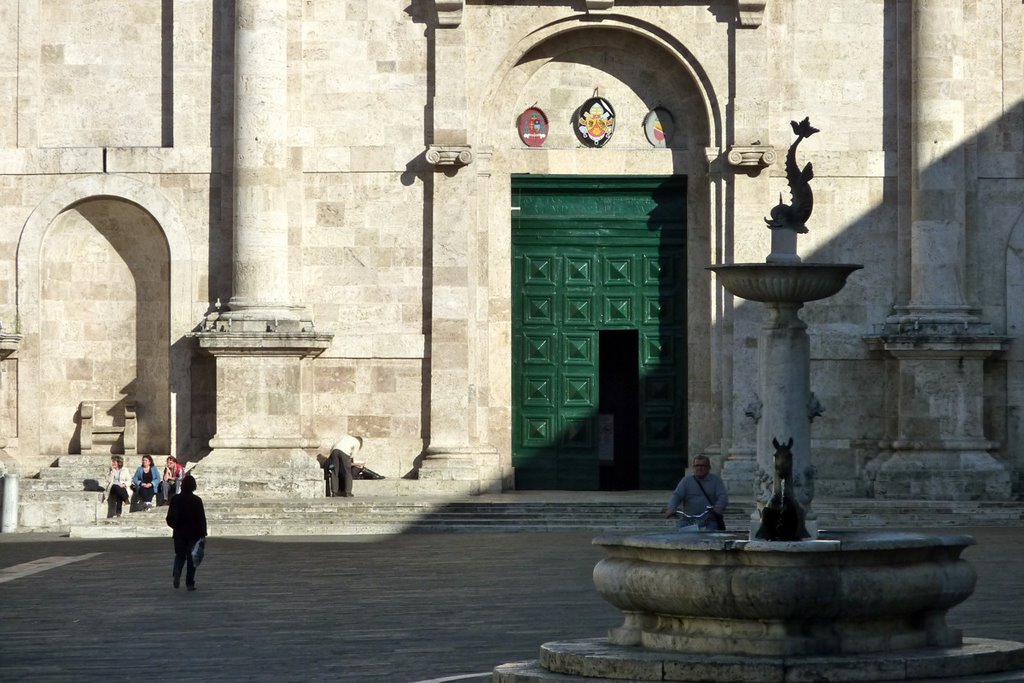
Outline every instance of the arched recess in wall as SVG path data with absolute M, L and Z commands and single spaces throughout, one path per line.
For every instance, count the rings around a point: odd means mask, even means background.
M 498 66 L 476 108 L 473 129 L 480 135 L 476 138 L 480 148 L 499 148 L 515 143 L 515 120 L 520 111 L 514 106 L 526 83 L 539 70 L 552 61 L 564 60 L 574 52 L 586 59 L 588 50 L 594 52 L 590 60 L 595 68 L 607 72 L 618 80 L 637 80 L 641 87 L 630 87 L 635 91 L 642 91 L 644 86 L 665 82 L 652 73 L 660 63 L 648 64 L 646 69 L 634 69 L 639 56 L 630 49 L 635 47 L 644 52 L 660 53 L 672 67 L 667 77 L 681 76 L 685 78 L 702 111 L 698 121 L 677 121 L 677 125 L 690 125 L 701 130 L 707 146 L 721 148 L 724 144 L 724 121 L 711 79 L 693 54 L 672 35 L 657 27 L 631 18 L 606 15 L 598 25 L 573 17 L 537 28 L 519 41 Z M 568 127 L 568 116 L 557 116 L 567 106 L 571 110 L 583 101 L 535 102 L 548 112 L 551 128 Z M 631 79 L 622 79 L 614 73 L 623 66 L 636 72 Z M 617 60 L 607 58 L 610 51 L 621 52 L 626 58 Z M 644 102 L 649 106 L 669 103 L 648 98 Z M 633 121 L 633 128 L 640 130 L 639 122 Z M 557 95 L 567 95 L 567 88 Z M 647 111 L 640 111 L 638 116 L 643 117 Z M 603 65 L 600 53 L 606 57 Z
M 1011 231 L 1007 246 L 1005 267 L 1006 297 L 1006 318 L 1005 325 L 1006 335 L 1014 339 L 1007 352 L 1007 433 L 1008 437 L 1007 452 L 1017 479 L 1015 486 L 1024 485 L 1024 342 L 1024 275 L 1024 208 Z
M 513 299 L 511 269 L 511 188 L 513 175 L 687 176 L 687 317 L 688 355 L 687 398 L 690 421 L 698 427 L 688 434 L 688 450 L 698 450 L 717 439 L 718 420 L 713 417 L 715 406 L 710 390 L 711 344 L 710 278 L 702 268 L 712 262 L 711 249 L 721 224 L 720 189 L 708 173 L 708 156 L 722 149 L 724 136 L 723 114 L 710 78 L 693 54 L 678 40 L 657 27 L 625 16 L 603 15 L 599 23 L 570 18 L 538 28 L 522 38 L 501 60 L 477 99 L 471 101 L 470 137 L 476 161 L 462 172 L 477 173 L 476 212 L 480 246 L 487 252 L 478 262 L 487 264 L 490 303 L 489 378 L 493 412 L 491 442 L 505 451 L 512 392 Z M 612 140 L 598 150 L 584 147 L 574 134 L 575 109 L 595 94 L 608 98 L 615 108 L 617 122 Z M 516 121 L 521 111 L 534 105 L 544 110 L 550 127 L 544 146 L 530 149 L 517 136 Z M 657 149 L 645 138 L 643 119 L 655 106 L 670 110 L 677 128 L 666 149 Z
M 151 186 L 125 176 L 103 175 L 76 179 L 47 196 L 31 214 L 22 230 L 17 252 L 18 312 L 24 337 L 19 366 L 19 453 L 56 455 L 78 452 L 78 403 L 84 399 L 119 400 L 130 396 L 138 402 L 139 452 L 174 453 L 178 443 L 187 443 L 190 405 L 189 348 L 183 337 L 193 326 L 191 287 L 191 250 L 184 225 L 170 201 Z

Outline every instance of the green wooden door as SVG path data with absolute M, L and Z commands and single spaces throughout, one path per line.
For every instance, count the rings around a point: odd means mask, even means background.
M 513 457 L 517 488 L 587 490 L 621 488 L 601 475 L 599 408 L 603 391 L 617 391 L 615 386 L 601 386 L 600 345 L 604 330 L 634 330 L 638 339 L 636 357 L 614 359 L 637 371 L 639 389 L 632 404 L 637 412 L 636 452 L 630 456 L 637 471 L 629 487 L 662 488 L 674 486 L 684 463 L 685 423 L 685 179 L 681 177 L 578 177 L 513 176 L 512 242 L 513 246 Z

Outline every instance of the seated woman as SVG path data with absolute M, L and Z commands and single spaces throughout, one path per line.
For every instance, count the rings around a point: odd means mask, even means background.
M 175 495 L 180 492 L 181 481 L 183 474 L 183 468 L 174 456 L 168 456 L 164 467 L 159 489 L 157 492 L 158 506 L 166 506 Z
M 111 457 L 111 464 L 104 492 L 103 498 L 108 504 L 107 518 L 121 517 L 123 504 L 129 501 L 129 495 L 127 491 L 130 484 L 128 473 L 124 468 L 124 462 L 122 456 L 115 455 Z
M 154 507 L 154 497 L 160 482 L 160 475 L 154 465 L 151 455 L 142 455 L 142 464 L 136 471 L 132 480 L 133 498 L 133 503 L 141 502 L 146 510 Z

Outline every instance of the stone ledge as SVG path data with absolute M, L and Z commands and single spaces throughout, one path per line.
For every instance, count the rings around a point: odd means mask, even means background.
M 1024 643 L 967 637 L 961 647 L 947 649 L 935 648 L 855 656 L 801 657 L 740 657 L 662 653 L 608 644 L 604 639 L 550 642 L 541 646 L 541 660 L 505 664 L 494 669 L 495 683 L 538 683 L 542 681 L 556 681 L 578 683 L 604 681 L 718 681 L 731 683 L 738 680 L 754 683 L 775 683 L 779 681 L 854 681 L 866 683 L 875 681 L 922 680 L 944 676 L 965 677 L 998 674 L 998 680 L 1004 680 L 1007 673 L 1024 675 Z

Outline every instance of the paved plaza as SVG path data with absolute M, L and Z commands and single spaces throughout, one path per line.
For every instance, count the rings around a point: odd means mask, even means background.
M 172 589 L 170 575 L 172 552 L 170 539 L 100 541 L 13 534 L 0 535 L 0 681 L 172 680 L 177 681 L 340 681 L 398 683 L 488 680 L 495 664 L 535 658 L 539 644 L 548 640 L 597 637 L 621 622 L 617 611 L 596 595 L 590 572 L 604 552 L 590 543 L 593 533 L 508 534 L 416 534 L 399 536 L 236 539 L 211 537 L 194 593 Z M 968 635 L 1024 641 L 1024 530 L 1013 528 L 955 529 L 974 535 L 979 543 L 965 553 L 980 575 L 975 596 L 951 612 L 951 621 Z

